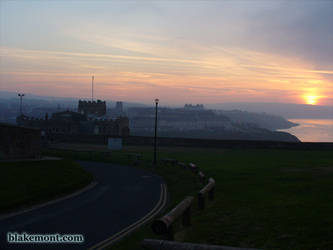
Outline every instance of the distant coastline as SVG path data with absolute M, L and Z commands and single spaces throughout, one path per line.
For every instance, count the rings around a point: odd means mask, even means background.
M 297 123 L 290 120 L 296 120 L 294 119 L 286 119 L 289 123 L 289 127 L 283 128 L 282 129 L 278 129 L 278 131 L 282 130 L 280 131 L 284 130 L 299 126 L 300 126 L 300 123 Z

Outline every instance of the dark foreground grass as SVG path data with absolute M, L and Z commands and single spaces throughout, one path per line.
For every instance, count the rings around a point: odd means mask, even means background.
M 333 249 L 333 202 L 332 198 L 333 190 L 333 154 L 329 151 L 271 150 L 260 149 L 252 150 L 229 150 L 190 148 L 160 148 L 159 157 L 175 158 L 185 162 L 194 162 L 204 171 L 206 175 L 214 177 L 217 183 L 215 202 L 210 203 L 207 209 L 201 212 L 195 209 L 192 224 L 188 229 L 177 228 L 176 240 L 190 242 L 270 249 Z M 187 195 L 195 194 L 200 188 L 196 178 L 190 173 L 179 168 L 161 167 L 155 171 L 164 177 L 168 185 L 171 201 L 168 210 Z M 96 153 L 89 155 L 82 153 L 81 157 L 91 158 L 95 160 L 110 161 L 124 164 L 129 163 L 126 156 L 127 152 L 141 152 L 146 160 L 144 167 L 149 168 L 152 157 L 151 148 L 143 147 L 128 147 L 122 151 L 113 153 L 111 157 Z M 140 249 L 140 242 L 145 238 L 158 238 L 151 233 L 150 224 L 131 234 L 111 249 Z M 67 154 L 58 150 L 57 154 Z M 74 153 L 67 153 L 71 158 Z
M 210 158 L 209 155 L 203 154 L 197 157 L 197 162 L 216 177 L 217 184 L 217 198 L 216 203 L 210 210 L 195 218 L 194 223 L 201 227 L 195 227 L 186 234 L 185 241 L 191 241 L 247 247 L 258 247 L 268 249 L 333 249 L 333 217 L 332 213 L 333 203 L 332 197 L 333 185 L 333 155 L 328 151 L 297 151 L 275 150 L 250 150 L 242 151 L 228 151 Z
M 86 185 L 92 181 L 93 176 L 76 163 L 65 160 L 59 161 L 30 161 L 8 162 L 1 162 L 0 165 L 1 178 L 0 185 L 0 213 L 2 213 L 27 207 L 45 201 L 52 199 L 80 188 Z

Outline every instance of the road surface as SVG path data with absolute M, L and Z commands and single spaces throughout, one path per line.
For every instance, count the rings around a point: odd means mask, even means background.
M 103 244 L 96 245 L 113 235 L 136 222 L 158 207 L 161 202 L 161 194 L 163 190 L 162 181 L 160 177 L 140 169 L 104 163 L 79 161 L 79 163 L 95 176 L 95 178 L 98 183 L 95 187 L 74 197 L 28 212 L 13 217 L 0 220 L 0 249 L 87 249 L 94 246 L 103 247 Z M 84 243 L 67 244 L 7 244 L 7 232 L 16 232 L 20 234 L 24 232 L 31 234 L 79 234 L 84 236 Z

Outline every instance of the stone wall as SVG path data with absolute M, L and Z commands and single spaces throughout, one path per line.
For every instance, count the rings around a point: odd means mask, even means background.
M 272 141 L 266 141 L 244 140 L 225 140 L 203 139 L 180 138 L 164 137 L 158 137 L 157 142 L 158 146 L 168 146 L 170 147 L 174 146 L 185 147 L 199 147 L 206 148 L 204 147 L 232 149 L 233 148 L 242 148 L 246 149 L 257 148 L 287 149 L 292 149 L 327 150 L 333 150 L 333 143 L 309 142 L 294 142 Z M 126 145 L 143 145 L 152 146 L 154 143 L 154 137 L 142 136 L 128 136 L 130 137 L 124 138 L 123 143 Z
M 32 158 L 36 158 L 40 157 L 41 153 L 41 134 L 40 130 L 36 129 L 22 127 L 1 123 L 0 124 L 0 160 L 13 159 Z
M 309 142 L 290 142 L 268 141 L 255 141 L 233 140 L 224 140 L 202 139 L 176 138 L 162 137 L 158 137 L 157 142 L 158 146 L 166 146 L 170 147 L 174 146 L 181 147 L 203 147 L 232 149 L 233 148 L 242 148 L 246 149 L 257 148 L 288 149 L 315 150 L 333 150 L 333 143 Z M 110 136 L 100 135 L 82 135 L 84 136 L 72 135 L 66 136 L 60 135 L 54 136 L 50 142 L 81 143 L 102 144 L 107 145 L 108 137 Z M 123 145 L 148 146 L 153 146 L 154 142 L 154 137 L 142 136 L 130 136 L 126 137 L 123 137 Z
M 49 144 L 58 143 L 75 143 L 94 144 L 102 144 L 107 145 L 108 139 L 111 136 L 101 135 L 87 135 L 89 134 L 81 135 L 72 135 L 54 134 L 50 134 L 52 135 L 48 135 L 47 139 Z

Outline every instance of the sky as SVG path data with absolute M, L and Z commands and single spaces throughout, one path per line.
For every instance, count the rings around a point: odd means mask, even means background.
M 310 0 L 276 1 L 213 1 L 186 0 L 152 1 L 83 1 L 0 0 L 0 91 L 11 91 L 41 95 L 86 98 L 91 98 L 91 79 L 94 75 L 95 98 L 149 103 L 153 103 L 155 98 L 159 98 L 161 103 L 169 105 L 182 105 L 186 103 L 263 102 L 298 103 L 325 105 L 333 105 L 333 1 Z

